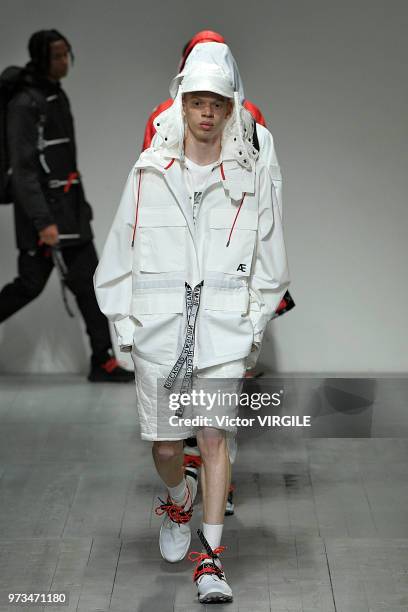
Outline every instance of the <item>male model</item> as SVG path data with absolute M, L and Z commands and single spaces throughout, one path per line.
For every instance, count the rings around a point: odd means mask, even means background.
M 153 442 L 153 456 L 156 468 L 168 491 L 167 500 L 162 500 L 155 512 L 164 515 L 159 541 L 162 557 L 171 562 L 181 561 L 188 552 L 191 536 L 189 527 L 196 490 L 195 478 L 183 472 L 183 440 L 196 435 L 202 459 L 203 525 L 200 535 L 205 551 L 190 554 L 190 559 L 198 562 L 193 576 L 201 603 L 232 601 L 232 593 L 219 558 L 224 548 L 221 544 L 225 505 L 230 479 L 228 444 L 237 431 L 227 423 L 191 427 L 182 410 L 165 409 L 166 394 L 176 391 L 184 395 L 208 379 L 231 380 L 230 389 L 239 387 L 238 382 L 244 375 L 247 359 L 254 345 L 259 346 L 267 323 L 273 316 L 289 284 L 288 269 L 279 207 L 274 185 L 268 166 L 258 159 L 258 151 L 253 145 L 253 119 L 242 106 L 229 74 L 216 64 L 200 62 L 183 72 L 174 103 L 155 119 L 155 128 L 160 137 L 159 144 L 143 152 L 130 174 L 95 276 L 95 289 L 101 309 L 114 323 L 122 350 L 131 349 L 135 366 L 136 394 L 142 438 Z M 236 413 L 236 407 L 217 405 L 216 412 L 230 416 Z M 201 416 L 208 413 L 203 406 Z
M 54 266 L 53 247 L 59 246 L 65 269 L 65 283 L 74 294 L 86 327 L 92 349 L 91 364 L 88 379 L 92 382 L 131 382 L 133 373 L 121 368 L 113 355 L 108 322 L 98 307 L 92 281 L 97 262 L 91 226 L 92 210 L 86 200 L 76 161 L 76 147 L 73 122 L 68 99 L 60 84 L 61 79 L 67 76 L 72 55 L 71 45 L 63 35 L 55 30 L 43 30 L 32 34 L 29 43 L 30 61 L 19 75 L 15 93 L 8 105 L 7 120 L 7 141 L 11 175 L 11 196 L 14 203 L 16 240 L 19 251 L 18 264 L 18 277 L 0 290 L 0 322 L 4 321 L 33 300 L 43 291 Z
M 173 80 L 170 86 L 170 92 L 172 97 L 158 105 L 151 114 L 146 125 L 143 145 L 143 149 L 157 145 L 160 139 L 156 132 L 154 121 L 157 116 L 172 105 L 177 92 L 179 82 L 182 80 L 185 70 L 190 69 L 194 63 L 201 62 L 214 63 L 221 67 L 230 77 L 236 91 L 238 92 L 241 104 L 250 112 L 256 124 L 253 134 L 253 144 L 258 149 L 260 159 L 268 165 L 275 188 L 281 214 L 282 214 L 282 181 L 280 169 L 276 154 L 272 135 L 266 128 L 265 120 L 259 108 L 245 97 L 244 87 L 237 64 L 230 50 L 221 34 L 208 30 L 196 33 L 184 47 L 180 64 L 180 72 Z M 185 440 L 184 451 L 184 462 L 186 473 L 197 474 L 201 464 L 200 452 L 195 438 Z M 246 378 L 250 378 L 255 375 L 255 366 L 260 351 L 255 347 L 247 361 Z M 277 309 L 274 317 L 280 316 L 289 310 L 295 304 L 287 291 Z M 234 514 L 234 487 L 231 483 L 227 499 L 225 512 L 226 516 Z M 230 450 L 230 460 L 234 461 L 236 450 L 231 441 Z

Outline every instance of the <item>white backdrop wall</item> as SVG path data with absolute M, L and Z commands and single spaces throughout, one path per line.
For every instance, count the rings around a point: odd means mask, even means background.
M 67 36 L 74 48 L 76 63 L 63 84 L 70 98 L 76 122 L 79 160 L 87 195 L 94 207 L 96 243 L 100 251 L 116 209 L 125 178 L 140 149 L 145 122 L 153 106 L 168 96 L 168 81 L 175 74 L 183 44 L 197 31 L 208 27 L 224 34 L 239 64 L 248 98 L 260 106 L 273 133 L 284 176 L 284 218 L 292 281 L 291 291 L 298 306 L 292 312 L 271 324 L 261 358 L 268 369 L 284 372 L 406 372 L 408 368 L 408 329 L 405 312 L 408 297 L 407 276 L 408 251 L 407 162 L 407 82 L 406 75 L 408 8 L 404 1 L 369 0 L 332 2 L 326 0 L 245 2 L 238 0 L 195 2 L 182 1 L 143 3 L 133 0 L 35 0 L 1 2 L 0 53 L 2 67 L 27 61 L 26 44 L 32 31 L 55 26 Z M 0 372 L 85 372 L 90 352 L 81 319 L 69 320 L 63 308 L 55 272 L 42 296 L 0 326 Z M 10 281 L 17 274 L 12 209 L 0 207 L 0 285 Z

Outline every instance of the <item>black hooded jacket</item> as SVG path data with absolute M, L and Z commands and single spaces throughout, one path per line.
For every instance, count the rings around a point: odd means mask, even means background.
M 12 170 L 12 193 L 14 202 L 16 241 L 19 249 L 34 249 L 38 244 L 38 232 L 51 224 L 57 224 L 60 234 L 80 234 L 80 239 L 62 243 L 67 245 L 87 242 L 93 238 L 91 226 L 92 212 L 90 205 L 86 202 L 80 176 L 77 183 L 72 183 L 68 191 L 68 184 L 55 187 L 56 181 L 66 181 L 71 174 L 77 172 L 76 149 L 73 120 L 70 109 L 69 100 L 59 84 L 37 76 L 33 71 L 26 70 L 22 87 L 9 103 L 7 119 L 7 138 L 10 163 Z M 45 145 L 43 159 L 41 163 L 39 148 L 39 126 L 41 113 L 45 115 L 44 132 Z M 38 97 L 42 103 L 42 109 L 38 103 Z

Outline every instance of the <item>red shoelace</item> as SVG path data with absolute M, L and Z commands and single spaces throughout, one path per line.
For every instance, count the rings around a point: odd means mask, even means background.
M 193 511 L 193 507 L 192 502 L 188 510 L 184 510 L 189 500 L 191 501 L 191 494 L 187 485 L 187 496 L 186 500 L 183 505 L 179 505 L 174 502 L 173 501 L 169 494 L 165 503 L 160 497 L 159 499 L 161 504 L 155 508 L 156 515 L 160 516 L 167 513 L 170 519 L 174 522 L 180 524 L 189 522 L 192 516 Z
M 193 455 L 189 455 L 185 454 L 184 457 L 184 464 L 185 468 L 187 466 L 197 468 L 197 469 L 201 467 L 202 460 L 200 456 Z
M 223 570 L 216 565 L 214 559 L 208 554 L 204 552 L 192 551 L 188 554 L 188 559 L 192 562 L 197 562 L 193 577 L 193 581 L 195 581 L 201 576 L 205 574 L 215 574 L 222 579 L 223 575 Z M 214 555 L 218 555 L 224 551 L 226 547 L 224 546 L 219 546 L 213 550 Z M 203 565 L 203 561 L 209 559 L 213 562 L 212 563 Z

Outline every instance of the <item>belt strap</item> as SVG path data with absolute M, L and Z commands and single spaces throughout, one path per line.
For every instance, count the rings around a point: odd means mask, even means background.
M 49 147 L 50 146 L 54 146 L 56 145 L 70 142 L 70 138 L 69 137 L 65 137 L 63 138 L 54 139 L 48 140 L 44 139 L 43 142 L 43 148 Z
M 164 388 L 171 389 L 184 363 L 186 362 L 186 370 L 182 382 L 180 390 L 180 394 L 187 393 L 191 390 L 192 383 L 195 337 L 195 330 L 196 320 L 200 302 L 201 292 L 204 280 L 192 289 L 188 283 L 185 283 L 186 293 L 187 324 L 186 329 L 186 336 L 182 350 L 177 360 L 171 370 L 164 384 Z M 185 407 L 181 406 L 175 412 L 175 416 L 182 416 Z
M 48 187 L 52 189 L 60 188 L 61 187 L 65 187 L 66 185 L 77 184 L 80 182 L 79 179 L 67 180 L 52 179 L 48 181 Z

